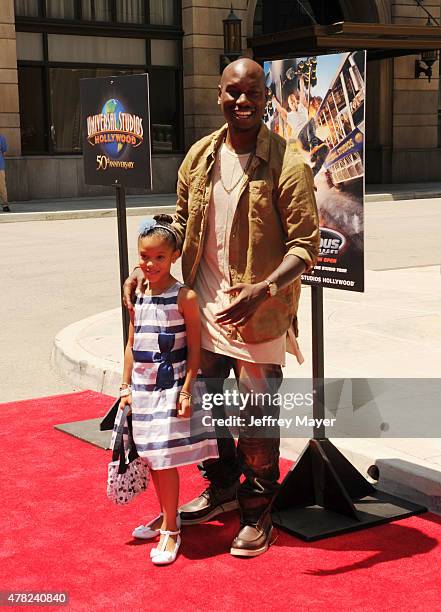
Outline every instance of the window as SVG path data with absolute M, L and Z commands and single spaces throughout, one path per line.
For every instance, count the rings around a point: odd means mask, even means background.
M 15 16 L 31 17 L 35 17 L 39 16 L 40 12 L 40 0 L 15 0 L 14 4 L 15 6 Z
M 178 16 L 178 8 L 176 0 L 150 0 L 149 4 L 150 8 L 150 23 L 157 25 L 176 25 L 180 23 Z
M 95 21 L 108 22 L 112 21 L 112 0 L 81 0 L 81 15 L 83 20 Z
M 50 135 L 54 153 L 81 153 L 82 148 L 80 124 L 80 88 L 79 81 L 83 78 L 89 78 L 133 74 L 143 70 L 134 70 L 96 69 L 92 68 L 88 69 L 50 68 L 49 73 L 51 114 L 52 121 Z
M 88 21 L 100 23 L 117 23 L 139 25 L 151 24 L 157 26 L 179 26 L 181 22 L 181 0 L 14 0 L 16 17 L 22 17 L 26 18 L 35 17 L 62 20 Z
M 43 61 L 43 36 L 41 33 L 21 32 L 16 32 L 17 59 L 20 60 Z
M 74 0 L 46 0 L 46 16 L 51 18 L 64 19 L 73 19 L 76 17 L 75 4 Z
M 43 89 L 43 68 L 39 67 L 18 67 L 19 96 L 20 124 L 22 151 L 25 153 L 44 153 L 47 149 L 47 135 Z
M 48 34 L 48 57 L 49 61 L 58 62 L 71 62 L 98 64 L 113 64 L 142 65 L 146 65 L 146 46 L 145 39 L 131 39 L 115 37 L 62 35 L 56 34 Z
M 152 132 L 152 150 L 155 152 L 171 152 L 179 148 L 180 118 L 177 98 L 174 92 L 178 90 L 180 85 L 176 71 L 167 69 L 152 68 L 149 73 L 150 97 Z
M 136 23 L 141 24 L 146 22 L 145 7 L 146 3 L 142 0 L 119 0 L 116 4 L 116 18 L 118 22 L 131 23 Z
M 151 64 L 158 66 L 180 66 L 179 49 L 179 45 L 177 40 L 171 40 L 151 39 Z

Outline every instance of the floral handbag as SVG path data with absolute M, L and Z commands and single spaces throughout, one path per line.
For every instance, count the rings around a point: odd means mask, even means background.
M 130 406 L 128 405 L 122 410 L 118 409 L 112 434 L 111 447 L 113 450 L 112 460 L 108 465 L 107 495 L 110 500 L 117 504 L 125 504 L 132 500 L 136 495 L 147 488 L 150 477 L 150 471 L 147 465 L 138 454 L 133 439 L 131 417 L 127 415 L 130 410 Z

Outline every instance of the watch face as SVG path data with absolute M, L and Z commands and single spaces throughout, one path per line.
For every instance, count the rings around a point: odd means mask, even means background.
M 277 293 L 277 287 L 276 283 L 270 283 L 269 286 L 269 292 L 272 297 L 276 295 Z

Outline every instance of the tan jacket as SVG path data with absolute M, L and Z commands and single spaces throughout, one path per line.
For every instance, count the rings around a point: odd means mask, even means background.
M 239 193 L 239 198 L 231 228 L 229 266 L 231 285 L 241 282 L 256 283 L 263 281 L 277 268 L 287 254 L 293 254 L 304 260 L 309 270 L 316 262 L 320 241 L 312 172 L 299 155 L 287 147 L 285 140 L 273 133 L 263 123 L 257 138 L 256 152 Z M 184 281 L 189 287 L 193 285 L 203 251 L 206 232 L 207 207 L 209 203 L 212 187 L 210 178 L 216 152 L 226 136 L 227 125 L 192 145 L 178 172 L 177 203 L 174 226 L 183 240 L 182 267 Z M 301 282 L 298 278 L 294 283 L 283 289 L 260 305 L 251 318 L 244 326 L 238 328 L 234 339 L 248 343 L 258 343 L 279 337 L 293 324 L 297 336 L 296 315 Z

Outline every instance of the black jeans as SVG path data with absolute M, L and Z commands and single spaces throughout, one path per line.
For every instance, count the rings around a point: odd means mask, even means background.
M 278 427 L 271 428 L 271 433 L 262 437 L 262 429 L 248 425 L 252 416 L 259 418 L 267 414 L 277 419 L 279 415 L 279 407 L 246 402 L 239 415 L 248 423 L 239 427 L 237 449 L 230 429 L 226 426 L 215 425 L 220 459 L 207 459 L 199 468 L 204 477 L 214 486 L 220 488 L 227 488 L 238 482 L 242 473 L 246 478 L 238 489 L 238 498 L 243 522 L 256 523 L 260 516 L 268 509 L 278 487 L 280 433 Z M 229 357 L 202 349 L 201 356 L 201 369 L 209 393 L 222 393 L 224 382 L 233 367 L 240 393 L 252 391 L 274 395 L 278 390 L 282 381 L 282 373 L 280 365 L 270 364 L 257 364 Z M 225 407 L 221 405 L 212 408 L 213 417 L 226 418 Z

